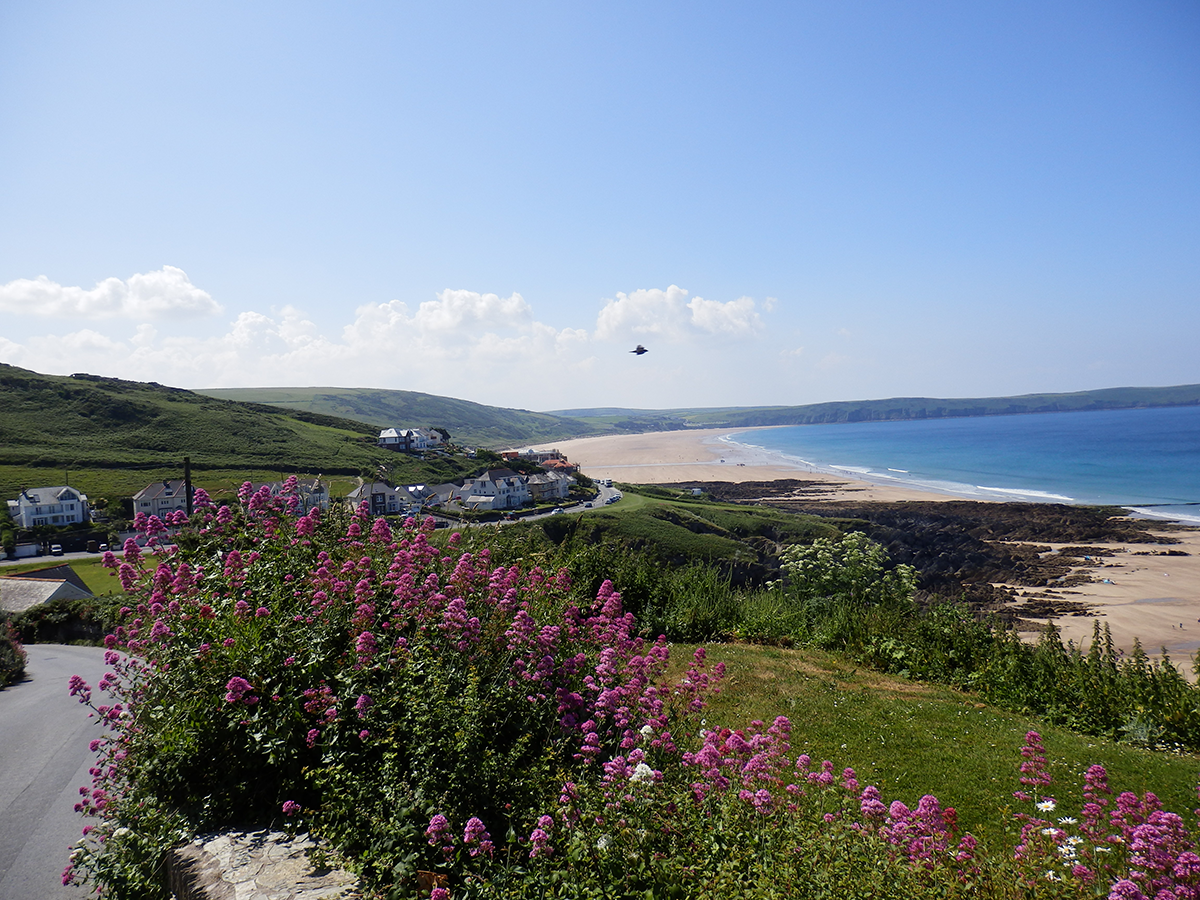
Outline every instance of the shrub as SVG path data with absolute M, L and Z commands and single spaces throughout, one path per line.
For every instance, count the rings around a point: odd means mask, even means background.
M 114 672 L 100 686 L 117 701 L 96 706 L 114 734 L 99 745 L 106 761 L 81 810 L 102 820 L 77 863 L 103 883 L 149 884 L 150 873 L 133 878 L 100 838 L 124 829 L 151 840 L 145 810 L 158 809 L 163 841 L 183 827 L 202 830 L 231 822 L 268 823 L 296 815 L 351 855 L 368 882 L 411 888 L 417 869 L 447 865 L 440 851 L 419 840 L 434 814 L 462 827 L 472 817 L 485 822 L 499 849 L 515 851 L 533 832 L 539 812 L 566 778 L 637 744 L 641 728 L 652 724 L 667 743 L 678 716 L 669 686 L 659 684 L 669 656 L 665 641 L 645 643 L 608 582 L 587 602 L 577 602 L 568 573 L 489 565 L 489 552 L 457 553 L 455 533 L 444 550 L 431 543 L 432 519 L 420 527 L 411 520 L 395 535 L 385 520 L 320 521 L 315 511 L 301 518 L 245 487 L 240 510 L 202 508 L 197 532 L 183 550 L 152 567 L 134 542 L 126 542 L 123 560 L 107 555 L 132 600 L 107 643 Z M 162 522 L 142 520 L 152 545 L 164 535 Z M 75 691 L 90 700 L 90 687 L 78 684 Z
M 9 621 L 1 621 L 0 626 L 0 688 L 24 678 L 27 655 L 20 641 L 18 634 Z

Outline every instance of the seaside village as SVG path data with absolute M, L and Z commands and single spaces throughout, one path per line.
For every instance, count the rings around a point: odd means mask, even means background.
M 442 484 L 392 484 L 382 480 L 358 479 L 360 483 L 343 497 L 332 496 L 328 482 L 319 478 L 297 480 L 297 516 L 316 508 L 325 511 L 338 502 L 353 510 L 366 503 L 371 516 L 434 516 L 438 527 L 446 527 L 455 520 L 511 521 L 521 515 L 560 512 L 577 486 L 578 468 L 556 450 L 529 449 L 499 453 L 501 459 L 521 468 L 489 467 L 476 476 Z M 125 539 L 134 535 L 130 525 L 135 515 L 156 516 L 164 523 L 189 511 L 185 479 L 168 479 L 149 483 L 130 498 L 93 505 L 84 489 L 76 485 L 28 487 L 6 502 L 9 521 L 2 524 L 0 559 L 32 561 L 72 553 L 100 553 L 121 548 Z M 50 601 L 80 599 L 94 595 L 68 564 L 49 564 L 17 574 L 0 574 L 0 609 L 15 614 Z M 446 433 L 440 429 L 388 428 L 381 431 L 377 443 L 383 449 L 420 456 L 446 452 Z M 284 490 L 283 480 L 251 484 L 255 492 L 265 489 L 274 497 Z M 224 499 L 219 491 L 213 495 L 217 502 L 236 500 L 232 492 Z M 476 458 L 476 450 L 465 449 L 467 458 Z

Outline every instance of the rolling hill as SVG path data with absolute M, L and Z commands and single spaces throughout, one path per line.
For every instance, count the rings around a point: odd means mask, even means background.
M 377 429 L 358 421 L 213 398 L 177 388 L 88 375 L 48 376 L 0 363 L 0 496 L 11 497 L 23 486 L 74 483 L 93 496 L 126 496 L 158 477 L 178 477 L 183 456 L 189 456 L 200 486 L 244 478 L 267 480 L 289 473 L 351 477 L 389 467 L 397 480 L 450 480 L 465 466 L 441 457 L 425 462 L 376 447 Z
M 440 427 L 448 430 L 456 442 L 499 449 L 532 443 L 565 439 L 600 433 L 651 430 L 640 425 L 622 428 L 618 423 L 596 424 L 576 418 L 520 409 L 498 408 L 463 400 L 403 390 L 316 387 L 312 388 L 248 388 L 210 389 L 198 392 L 210 397 L 269 405 L 300 413 L 337 416 L 369 424 L 377 428 L 396 427 Z
M 1069 393 L 1049 393 L 989 398 L 901 398 L 831 402 L 792 406 L 638 409 L 611 407 L 570 409 L 542 412 L 491 407 L 472 402 L 408 391 L 359 388 L 289 388 L 215 389 L 199 392 L 210 396 L 276 406 L 293 411 L 355 419 L 381 428 L 394 426 L 419 427 L 434 425 L 447 428 L 457 440 L 498 449 L 519 445 L 607 433 L 631 433 L 702 427 L 742 427 L 940 418 L 1191 405 L 1200 405 L 1200 384 L 1165 387 L 1124 387 Z
M 874 400 L 841 401 L 795 406 L 696 408 L 664 410 L 642 410 L 618 408 L 559 409 L 552 414 L 591 423 L 599 429 L 614 421 L 627 422 L 642 418 L 661 421 L 673 421 L 687 427 L 741 427 L 883 421 L 1159 407 L 1200 405 L 1200 384 L 1164 387 L 1125 387 L 1066 393 L 1044 393 L 1003 397 L 942 399 L 934 398 L 897 398 Z

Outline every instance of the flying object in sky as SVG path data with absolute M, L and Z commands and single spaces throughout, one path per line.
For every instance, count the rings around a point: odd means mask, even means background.
M 639 343 L 635 349 L 629 352 L 633 353 L 639 356 L 648 352 L 646 348 Z

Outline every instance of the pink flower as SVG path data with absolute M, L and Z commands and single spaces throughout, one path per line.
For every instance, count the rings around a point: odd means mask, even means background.
M 445 817 L 441 813 L 433 815 L 425 832 L 430 846 L 437 846 L 443 842 L 443 837 L 449 833 L 449 823 Z
M 470 848 L 469 853 L 473 857 L 481 854 L 491 856 L 494 848 L 488 832 L 481 820 L 476 817 L 471 817 L 468 821 L 464 831 L 463 842 Z
M 225 699 L 228 703 L 242 703 L 246 705 L 252 705 L 258 702 L 258 698 L 252 694 L 253 686 L 246 680 L 236 675 L 226 683 L 227 692 Z

